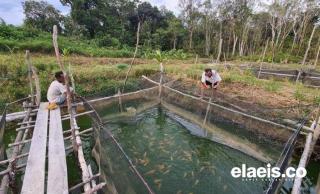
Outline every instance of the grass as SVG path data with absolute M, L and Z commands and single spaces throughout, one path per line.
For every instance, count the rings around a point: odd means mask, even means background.
M 116 93 L 117 89 L 122 87 L 125 75 L 129 66 L 127 63 L 119 62 L 111 62 L 106 59 L 70 55 L 62 57 L 66 65 L 70 63 L 76 84 L 76 90 L 79 94 L 84 96 L 109 95 Z M 320 93 L 318 89 L 305 87 L 301 84 L 296 85 L 295 83 L 288 81 L 266 80 L 257 79 L 250 71 L 244 71 L 237 68 L 225 69 L 221 66 L 217 67 L 223 79 L 223 85 L 228 88 L 228 84 L 239 83 L 255 88 L 259 88 L 267 92 L 278 94 L 288 93 L 290 98 L 294 99 L 302 103 L 320 103 Z M 26 97 L 29 92 L 27 74 L 27 70 L 23 53 L 5 54 L 0 54 L 0 91 L 2 95 L 0 97 L 0 107 L 11 101 L 21 98 Z M 54 71 L 60 70 L 53 55 L 36 54 L 32 54 L 32 62 L 37 69 L 40 77 L 43 101 L 45 100 L 47 88 L 50 83 L 54 78 Z M 195 80 L 199 80 L 203 69 L 210 66 L 203 64 L 195 64 L 192 62 L 184 60 L 170 60 L 164 63 L 166 73 L 174 75 L 183 78 L 187 78 Z M 126 91 L 137 87 L 138 81 L 142 75 L 150 75 L 159 71 L 159 63 L 145 60 L 146 64 L 134 65 L 130 77 Z

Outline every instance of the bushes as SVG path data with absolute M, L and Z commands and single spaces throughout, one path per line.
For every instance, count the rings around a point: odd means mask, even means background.
M 174 59 L 183 60 L 187 59 L 191 57 L 191 54 L 186 53 L 182 50 L 172 50 L 168 51 L 161 51 L 161 54 L 163 58 L 168 59 Z M 157 52 L 156 50 L 146 49 L 142 49 L 140 55 L 142 57 L 148 59 L 153 59 L 157 58 Z

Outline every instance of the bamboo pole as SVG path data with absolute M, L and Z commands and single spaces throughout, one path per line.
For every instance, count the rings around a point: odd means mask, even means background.
M 75 154 L 78 158 L 79 163 L 82 171 L 82 181 L 86 180 L 90 177 L 86 162 L 84 156 L 81 139 L 79 135 L 78 127 L 76 128 L 75 118 L 74 113 L 72 109 L 72 101 L 71 103 L 72 98 L 70 88 L 70 83 L 68 74 L 66 73 L 64 65 L 61 60 L 57 41 L 58 35 L 57 27 L 58 26 L 54 25 L 53 30 L 53 43 L 57 60 L 61 70 L 64 72 L 65 81 L 67 93 L 67 104 L 68 110 L 70 117 L 70 125 L 72 132 L 72 139 L 73 149 Z M 90 190 L 91 188 L 90 184 L 85 184 L 84 187 L 84 191 L 86 192 Z
M 161 101 L 162 90 L 163 80 L 164 68 L 162 63 L 160 63 L 160 74 L 159 89 L 159 100 Z
M 208 114 L 209 114 L 211 104 L 210 106 L 211 101 L 212 103 L 212 98 L 209 98 L 209 102 L 207 106 L 206 112 L 202 125 L 202 127 L 203 129 L 206 123 Z
M 268 47 L 269 39 L 268 39 L 266 44 L 264 50 L 261 61 L 260 62 L 260 66 L 258 76 L 258 80 L 260 77 L 260 76 L 262 68 L 263 63 L 266 53 Z
M 91 179 L 93 176 L 91 165 L 88 165 L 89 172 L 90 176 Z M 96 181 L 93 179 L 92 178 L 91 184 L 94 189 L 96 186 Z M 97 194 L 97 192 L 92 193 L 95 194 Z
M 122 103 L 121 92 L 119 88 L 118 91 L 118 98 L 119 108 L 120 112 L 123 112 L 123 108 Z
M 86 194 L 90 194 L 94 193 L 103 188 L 106 184 L 107 183 L 101 183 L 97 185 L 89 190 L 84 193 Z
M 310 151 L 312 152 L 311 147 L 312 137 L 313 139 L 313 134 L 310 132 L 309 132 L 306 138 L 306 141 L 303 153 L 302 154 L 298 167 L 299 168 L 305 168 L 307 163 Z M 300 190 L 302 179 L 301 177 L 296 176 L 294 182 L 293 188 L 291 194 L 300 194 Z M 311 127 L 312 128 L 314 128 L 316 124 L 316 122 L 314 122 Z
M 124 79 L 124 84 L 122 89 L 122 93 L 124 93 L 124 91 L 128 77 L 132 69 L 137 53 L 139 44 L 140 36 L 140 31 L 141 25 L 140 21 L 139 21 L 137 29 L 136 40 L 136 45 L 134 55 L 131 61 L 130 67 L 129 68 L 126 74 L 125 81 Z
M 34 93 L 32 81 L 32 73 L 31 66 L 32 66 L 30 58 L 29 50 L 26 50 L 26 54 L 25 55 L 26 61 L 28 68 L 28 77 L 29 81 L 30 93 L 31 97 L 32 95 L 31 100 L 31 105 L 34 105 Z
M 73 129 L 72 134 L 74 140 L 72 144 L 73 144 L 73 148 L 75 153 L 77 152 L 78 148 L 78 147 L 75 140 L 75 126 L 73 113 L 71 103 L 72 103 L 71 100 L 72 100 L 70 88 L 69 77 L 66 72 L 65 69 L 64 65 L 61 60 L 60 55 L 57 38 L 58 38 L 58 32 L 57 27 L 55 24 L 53 27 L 53 37 L 52 35 L 53 40 L 53 44 L 56 56 L 57 61 L 60 67 L 61 71 L 63 71 L 64 75 L 66 88 L 67 102 L 68 111 L 70 115 L 70 124 L 72 131 Z
M 195 57 L 194 65 L 196 65 L 198 61 L 198 54 L 196 54 L 196 59 Z
M 41 93 L 40 80 L 38 76 L 36 68 L 33 66 L 31 66 L 32 71 L 34 79 L 36 90 L 36 105 L 39 106 L 41 101 Z
M 95 175 L 94 175 L 85 181 L 82 182 L 70 188 L 69 187 L 69 192 L 73 191 L 74 190 L 90 182 L 94 179 L 100 177 L 100 173 L 99 173 Z
M 30 58 L 30 54 L 29 50 L 26 50 L 26 61 L 28 65 L 28 72 L 31 91 L 31 95 L 34 95 L 33 90 L 32 81 L 32 77 L 34 80 L 36 89 L 36 93 L 35 95 L 36 99 L 35 103 L 38 107 L 40 105 L 41 97 L 41 93 L 40 82 L 39 78 L 37 74 L 36 68 L 33 66 Z M 34 104 L 34 99 L 32 98 L 33 99 L 32 104 L 33 106 Z

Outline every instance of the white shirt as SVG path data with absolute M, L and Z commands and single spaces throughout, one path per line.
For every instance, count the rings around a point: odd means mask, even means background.
M 55 102 L 56 98 L 60 96 L 66 92 L 66 86 L 56 80 L 52 82 L 49 87 L 47 94 L 47 98 L 50 103 L 53 102 Z
M 211 83 L 221 82 L 220 81 L 222 80 L 219 74 L 214 70 L 212 70 L 212 76 L 210 77 L 206 76 L 204 71 L 201 78 L 201 82 L 204 83 L 207 81 Z

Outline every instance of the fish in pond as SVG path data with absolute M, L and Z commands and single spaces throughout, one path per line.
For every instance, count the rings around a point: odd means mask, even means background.
M 194 172 L 192 170 L 191 174 L 193 178 L 194 176 Z
M 166 168 L 165 167 L 165 166 L 166 165 L 162 164 L 157 166 L 160 171 L 161 171 Z
M 186 177 L 188 173 L 185 172 L 183 177 L 186 178 Z
M 157 170 L 151 170 L 146 173 L 145 174 L 146 176 L 154 174 L 156 171 Z
M 202 167 L 200 168 L 200 172 L 201 172 L 206 168 Z
M 227 185 L 224 185 L 223 188 L 224 191 L 226 191 L 228 187 Z
M 168 170 L 167 170 L 163 173 L 164 175 L 170 172 L 169 168 Z
M 173 156 L 170 157 L 171 161 L 173 161 Z
M 199 180 L 197 179 L 194 184 L 195 187 L 199 182 Z
M 157 186 L 158 189 L 160 189 L 162 184 L 161 182 L 163 181 L 160 179 L 155 179 L 154 182 Z
M 179 192 L 178 190 L 176 194 L 182 194 L 182 191 L 180 189 Z

